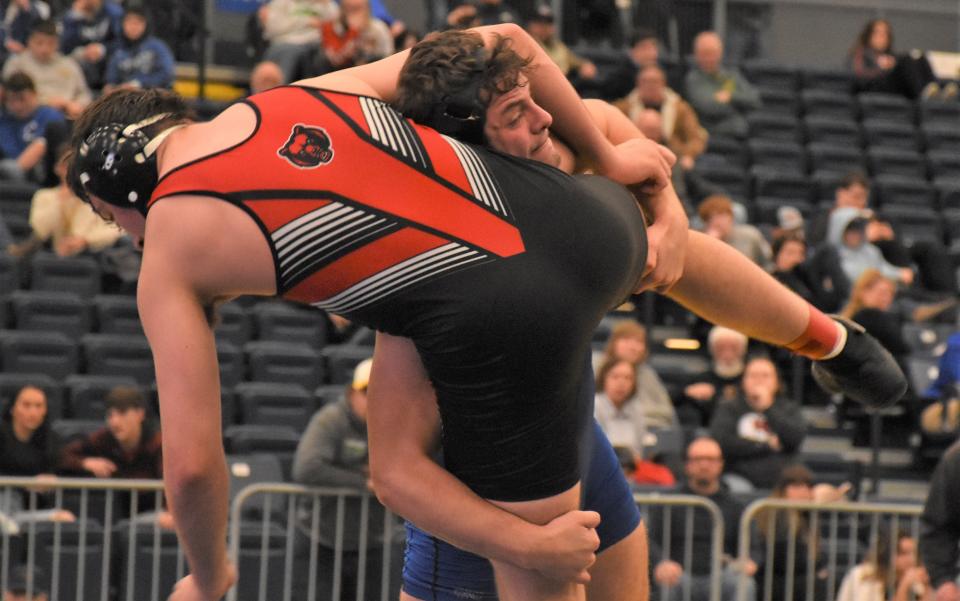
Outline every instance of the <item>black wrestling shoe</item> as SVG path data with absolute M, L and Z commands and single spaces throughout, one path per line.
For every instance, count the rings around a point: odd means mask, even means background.
M 838 356 L 831 359 L 812 362 L 812 373 L 816 382 L 826 391 L 835 394 L 840 393 L 863 404 L 869 408 L 883 408 L 896 403 L 905 393 L 908 385 L 905 375 L 891 354 L 873 337 L 867 333 L 862 326 L 848 319 L 837 316 L 830 316 L 841 324 L 847 329 L 847 339 L 844 347 Z

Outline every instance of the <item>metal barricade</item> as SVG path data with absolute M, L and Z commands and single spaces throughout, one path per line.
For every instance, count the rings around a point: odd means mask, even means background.
M 370 493 L 340 488 L 313 488 L 294 484 L 264 483 L 247 486 L 234 496 L 230 516 L 230 555 L 238 563 L 239 581 L 227 596 L 228 601 L 279 601 L 354 598 L 349 591 L 354 588 L 357 601 L 376 599 L 394 601 L 399 595 L 403 534 L 400 519 L 381 506 Z
M 751 539 L 759 530 L 763 556 L 761 569 L 757 575 L 757 601 L 780 599 L 787 601 L 817 601 L 834 598 L 845 574 L 862 560 L 882 537 L 888 537 L 890 553 L 887 587 L 887 598 L 893 597 L 893 561 L 896 555 L 898 532 L 904 532 L 917 541 L 922 507 L 918 505 L 867 503 L 822 503 L 761 499 L 748 506 L 741 517 L 738 545 L 738 556 L 741 561 L 749 560 Z M 746 577 L 741 576 L 738 589 L 737 601 L 747 601 Z
M 163 486 L 160 480 L 103 480 L 88 478 L 63 478 L 49 479 L 2 477 L 0 483 L 0 547 L 0 589 L 5 591 L 12 566 L 25 563 L 29 575 L 39 566 L 42 570 L 42 582 L 34 582 L 28 577 L 26 598 L 31 598 L 34 590 L 46 589 L 50 598 L 65 601 L 106 601 L 112 599 L 161 601 L 166 598 L 172 583 L 161 592 L 160 547 L 162 538 L 176 539 L 174 532 L 162 530 L 153 511 L 142 511 L 142 507 L 162 508 Z M 176 565 L 173 582 L 185 573 L 185 562 L 178 545 L 171 558 Z M 140 548 L 153 549 L 151 565 L 137 567 Z M 71 511 L 76 521 L 56 520 L 54 513 L 66 510 Z
M 710 561 L 710 592 L 709 601 L 720 601 L 722 571 L 721 562 L 723 554 L 724 526 L 722 514 L 717 505 L 705 497 L 693 495 L 638 494 L 634 497 L 649 531 L 651 524 L 651 509 L 658 509 L 660 513 L 656 518 L 662 522 L 660 539 L 650 541 L 659 544 L 664 558 L 670 558 L 674 539 L 672 529 L 674 525 L 674 512 L 683 512 L 683 572 L 688 575 L 692 573 L 693 557 L 694 519 L 696 510 L 706 511 L 709 516 L 711 524 Z M 671 596 L 672 590 L 659 586 L 659 600 L 664 601 L 691 601 L 691 582 L 689 578 L 684 580 L 679 596 Z M 651 590 L 655 588 L 655 583 L 651 583 Z M 692 601 L 705 601 L 700 598 Z

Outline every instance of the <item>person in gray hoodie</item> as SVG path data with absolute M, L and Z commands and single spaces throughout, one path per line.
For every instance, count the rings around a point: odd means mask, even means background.
M 370 490 L 367 432 L 367 391 L 372 361 L 368 358 L 356 366 L 353 379 L 338 402 L 327 404 L 313 415 L 298 445 L 294 458 L 292 476 L 297 483 L 318 487 L 350 489 L 365 493 Z M 384 508 L 371 492 L 366 496 L 346 496 L 341 510 L 336 496 L 321 496 L 318 540 L 311 540 L 313 502 L 308 497 L 299 515 L 301 557 L 310 556 L 308 544 L 318 545 L 318 591 L 332 591 L 337 547 L 342 550 L 340 600 L 355 599 L 358 582 L 358 564 L 360 560 L 363 506 L 367 504 L 366 555 L 366 593 L 368 597 L 379 596 L 384 552 Z M 397 547 L 390 554 L 398 563 L 390 573 L 392 590 L 391 599 L 399 596 L 399 560 L 402 556 Z M 402 531 L 392 532 L 394 543 L 403 541 Z M 337 524 L 342 516 L 341 542 L 337 543 Z
M 827 236 L 827 241 L 835 247 L 839 256 L 841 267 L 850 282 L 855 282 L 866 269 L 873 268 L 881 272 L 884 276 L 906 285 L 910 285 L 915 277 L 912 269 L 894 266 L 885 260 L 879 248 L 868 241 L 865 230 L 872 214 L 868 211 L 850 207 L 842 207 L 834 210 L 830 215 Z

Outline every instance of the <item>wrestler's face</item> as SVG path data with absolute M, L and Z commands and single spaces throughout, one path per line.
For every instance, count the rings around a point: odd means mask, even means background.
M 142 247 L 145 230 L 145 218 L 140 212 L 133 208 L 124 208 L 115 206 L 107 203 L 94 195 L 90 195 L 90 203 L 96 213 L 107 222 L 114 223 L 131 236 L 137 248 Z
M 552 116 L 535 103 L 531 95 L 527 79 L 521 75 L 518 79 L 518 85 L 508 92 L 494 97 L 487 108 L 484 134 L 490 146 L 494 149 L 514 156 L 536 160 L 554 166 L 559 165 L 560 157 L 549 136 L 549 128 L 552 123 Z

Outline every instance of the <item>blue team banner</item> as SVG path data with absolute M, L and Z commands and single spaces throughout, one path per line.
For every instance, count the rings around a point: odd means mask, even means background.
M 261 5 L 266 4 L 268 0 L 216 0 L 216 9 L 222 11 L 249 14 L 256 11 Z

